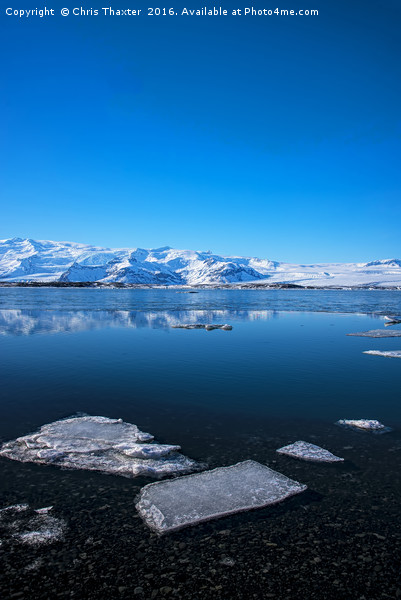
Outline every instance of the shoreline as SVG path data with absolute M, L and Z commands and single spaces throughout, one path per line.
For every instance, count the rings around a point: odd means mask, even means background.
M 0 288 L 85 288 L 108 289 L 128 289 L 177 290 L 191 291 L 208 290 L 300 290 L 337 291 L 401 291 L 401 286 L 382 286 L 372 284 L 363 286 L 315 286 L 286 283 L 259 284 L 255 283 L 244 282 L 232 284 L 207 284 L 185 285 L 165 285 L 125 283 L 115 282 L 111 283 L 93 282 L 62 282 L 58 281 L 46 282 L 39 281 L 25 282 L 14 282 L 0 281 Z

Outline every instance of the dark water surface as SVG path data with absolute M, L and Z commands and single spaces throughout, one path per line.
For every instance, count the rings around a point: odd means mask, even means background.
M 158 442 L 180 444 L 185 455 L 208 463 L 211 468 L 253 458 L 309 486 L 308 491 L 280 505 L 204 524 L 159 538 L 139 520 L 134 505 L 136 493 L 151 480 L 122 478 L 0 459 L 0 507 L 25 502 L 35 508 L 54 505 L 54 514 L 68 522 L 64 541 L 38 548 L 21 546 L 7 540 L 0 548 L 2 568 L 0 598 L 187 598 L 368 599 L 401 597 L 400 566 L 401 469 L 401 361 L 363 354 L 364 349 L 400 350 L 401 339 L 346 337 L 346 333 L 383 328 L 383 314 L 401 314 L 401 292 L 369 291 L 202 291 L 195 295 L 169 290 L 0 289 L 0 333 L 1 377 L 0 440 L 4 441 L 33 431 L 43 424 L 80 412 L 122 418 L 153 434 Z M 298 461 L 275 453 L 278 447 L 300 439 L 316 443 L 347 459 L 340 465 L 322 465 Z M 340 418 L 374 418 L 394 428 L 392 433 L 380 436 L 343 430 L 332 424 Z M 174 329 L 171 325 L 196 322 L 233 324 L 230 332 Z

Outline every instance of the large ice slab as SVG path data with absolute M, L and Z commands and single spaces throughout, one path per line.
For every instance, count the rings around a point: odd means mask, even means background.
M 170 474 L 187 473 L 200 468 L 196 462 L 178 453 L 180 446 L 150 443 L 153 438 L 150 434 L 140 431 L 136 425 L 124 422 L 120 419 L 112 419 L 100 416 L 82 416 L 61 420 L 42 426 L 38 432 L 5 443 L 0 449 L 0 455 L 14 460 L 54 465 L 65 468 L 91 470 L 131 477 L 142 475 L 154 477 L 159 477 Z
M 368 351 L 364 351 L 363 353 L 367 354 L 380 356 L 394 358 L 401 358 L 401 350 L 391 351 L 370 350 Z
M 273 504 L 304 491 L 307 487 L 255 461 L 248 460 L 228 467 L 223 467 L 192 475 L 147 485 L 141 490 L 136 507 L 143 519 L 150 528 L 160 533 L 165 533 L 212 519 Z
M 352 420 L 342 419 L 335 423 L 335 424 L 345 428 L 351 429 L 357 431 L 366 431 L 371 432 L 376 434 L 380 434 L 392 431 L 391 428 L 384 425 L 377 420 L 365 419 Z
M 5 541 L 8 542 L 14 542 L 36 546 L 53 543 L 63 539 L 66 528 L 65 520 L 54 517 L 51 513 L 53 507 L 47 507 L 34 510 L 30 508 L 27 504 L 16 504 L 0 509 L 0 544 Z
M 377 338 L 401 337 L 401 330 L 377 329 L 375 330 L 368 330 L 370 331 L 352 333 L 346 334 L 349 336 L 370 337 Z
M 341 462 L 345 460 L 333 454 L 329 451 L 314 444 L 303 441 L 298 441 L 294 443 L 277 449 L 278 453 L 309 461 L 320 462 Z

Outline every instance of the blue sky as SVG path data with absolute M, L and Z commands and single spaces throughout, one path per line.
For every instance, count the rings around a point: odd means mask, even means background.
M 355 261 L 401 256 L 400 144 L 401 46 L 399 31 L 401 12 L 399 0 L 296 0 L 279 2 L 279 9 L 319 9 L 319 17 L 103 17 L 63 17 L 20 19 L 0 14 L 2 63 L 1 68 L 1 192 L 0 237 L 24 237 L 85 242 L 105 246 L 175 247 L 208 250 L 223 254 L 253 255 L 292 262 Z M 57 12 L 62 7 L 75 8 L 72 0 L 46 4 Z M 147 4 L 122 1 L 111 6 L 147 9 Z M 183 6 L 196 8 L 206 3 L 170 2 L 179 13 Z M 102 3 L 96 0 L 85 7 L 101 9 Z M 273 7 L 259 0 L 256 8 Z M 23 0 L 17 8 L 33 8 Z M 243 6 L 222 3 L 228 9 Z

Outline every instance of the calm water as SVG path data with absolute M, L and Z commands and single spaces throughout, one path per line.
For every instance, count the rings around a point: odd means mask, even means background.
M 184 454 L 216 467 L 251 458 L 269 465 L 309 486 L 309 492 L 277 507 L 212 522 L 159 539 L 137 519 L 133 498 L 146 480 L 129 480 L 92 473 L 62 471 L 55 468 L 0 460 L 0 506 L 24 502 L 36 507 L 52 504 L 69 527 L 65 541 L 47 547 L 29 548 L 7 543 L 0 547 L 7 573 L 1 581 L 2 597 L 149 598 L 363 598 L 398 598 L 400 544 L 401 360 L 364 355 L 364 349 L 400 350 L 401 338 L 380 339 L 347 337 L 346 333 L 383 328 L 383 314 L 401 314 L 401 292 L 360 291 L 202 291 L 194 295 L 167 290 L 0 289 L 0 338 L 1 370 L 0 439 L 4 441 L 34 430 L 45 423 L 80 412 L 122 418 L 153 434 L 158 441 L 181 444 Z M 321 466 L 276 455 L 275 448 L 299 439 L 321 444 L 347 460 L 341 466 Z M 396 429 L 392 434 L 380 436 L 344 431 L 332 424 L 340 418 L 375 418 Z M 174 329 L 173 324 L 194 323 L 232 323 L 230 332 Z

